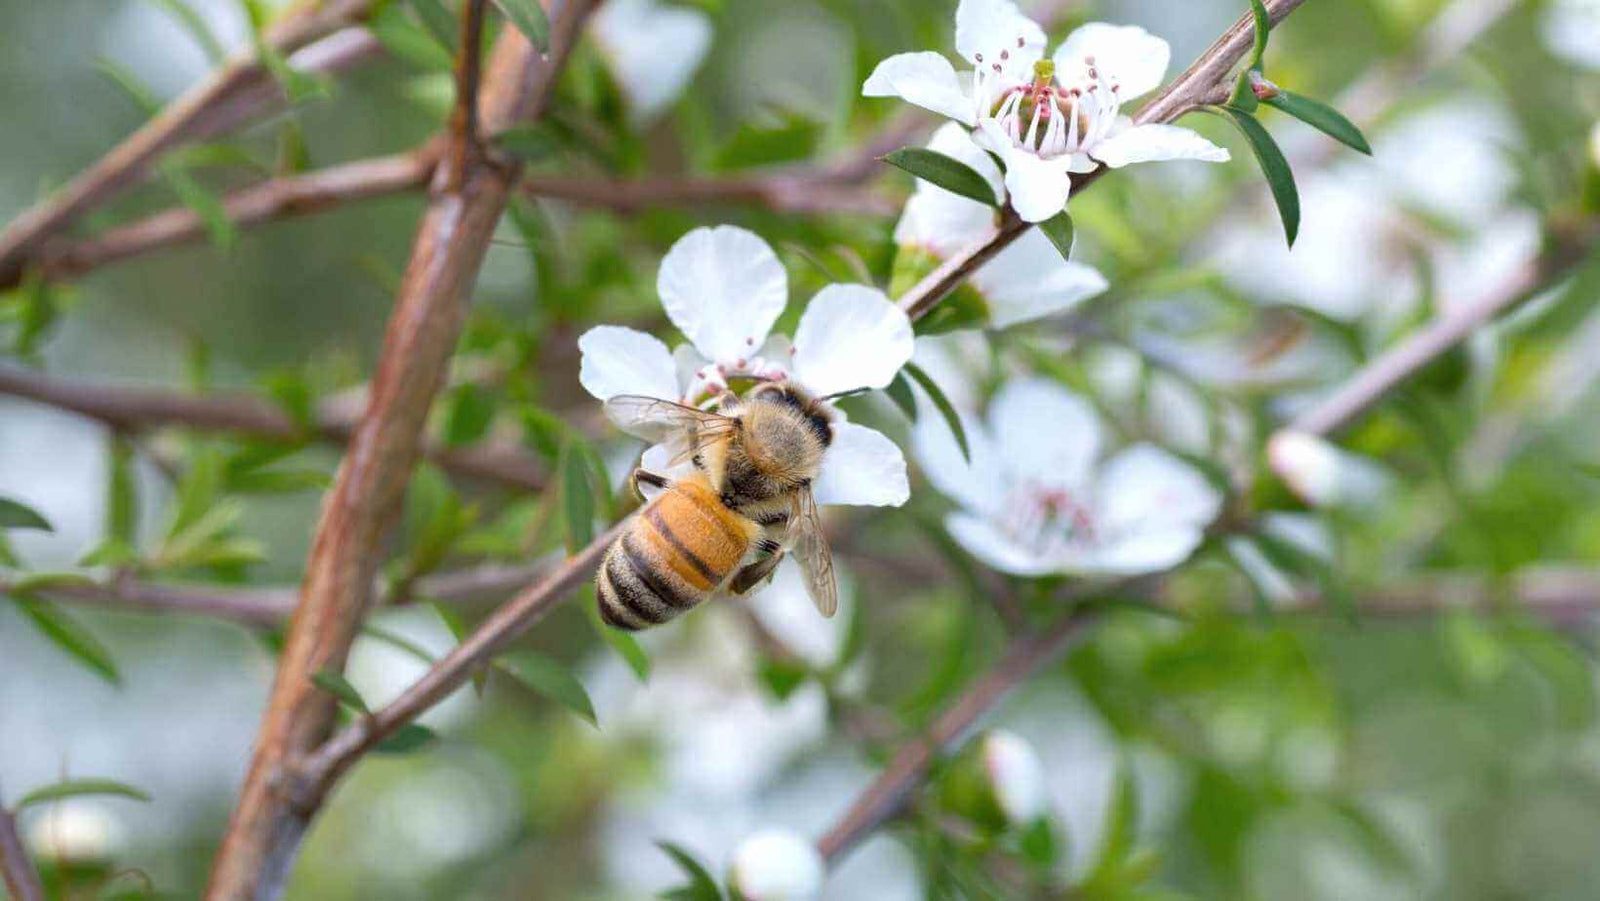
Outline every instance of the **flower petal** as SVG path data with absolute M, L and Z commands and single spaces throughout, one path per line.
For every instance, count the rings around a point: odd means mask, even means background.
M 1161 528 L 1131 532 L 1093 548 L 1071 565 L 1071 570 L 1084 575 L 1125 576 L 1167 570 L 1183 562 L 1199 547 L 1204 537 L 1204 530 L 1197 526 L 1171 526 Z
M 995 228 L 996 213 L 992 207 L 951 192 L 927 181 L 919 180 L 916 189 L 906 205 L 894 234 L 897 245 L 922 247 L 940 258 L 992 234 Z M 985 178 L 997 198 L 1005 198 L 1003 176 L 992 157 L 976 145 L 968 131 L 955 123 L 947 123 L 935 132 L 927 147 L 963 162 Z
M 1221 511 L 1222 494 L 1194 468 L 1168 452 L 1150 444 L 1138 444 L 1122 450 L 1106 462 L 1099 479 L 1096 528 L 1113 535 L 1124 535 L 1139 532 L 1159 533 L 1178 527 L 1204 528 Z
M 578 341 L 581 358 L 579 379 L 582 386 L 591 394 L 602 401 L 620 394 L 634 394 L 676 400 L 680 395 L 673 356 L 659 339 L 635 329 L 617 326 L 597 326 L 584 333 Z
M 1062 261 L 1058 250 L 1039 229 L 1030 229 L 973 275 L 972 283 L 989 302 L 991 327 L 1001 328 L 1042 318 L 1071 309 L 1082 301 L 1106 291 L 1109 283 L 1098 270 L 1085 264 Z
M 884 389 L 913 354 L 914 339 L 909 317 L 880 291 L 863 285 L 835 284 L 824 287 L 811 300 L 799 322 L 794 341 L 793 370 L 802 385 L 819 396 L 863 387 Z
M 1056 383 L 1042 378 L 1028 378 L 1009 381 L 991 401 L 988 417 L 1004 466 L 1019 479 L 1032 485 L 1078 491 L 1086 485 L 1102 443 L 1102 428 L 1099 416 L 1087 401 Z
M 1071 156 L 1063 156 L 1045 161 L 1034 154 L 1015 148 L 997 120 L 985 119 L 979 122 L 987 145 L 1000 151 L 1006 167 L 1005 183 L 1009 193 L 1012 206 L 1024 221 L 1039 222 L 1057 214 L 1065 207 L 1071 188 L 1070 172 Z
M 589 30 L 627 99 L 630 121 L 640 125 L 657 117 L 676 101 L 709 50 L 713 31 L 710 18 L 704 11 L 643 0 L 610 0 L 595 12 Z
M 909 484 L 904 457 L 899 447 L 885 435 L 871 428 L 841 421 L 833 424 L 833 440 L 824 456 L 814 490 L 816 503 L 879 506 L 899 506 L 909 499 Z
M 974 103 L 948 59 L 935 51 L 896 54 L 885 59 L 878 64 L 861 88 L 864 97 L 898 97 L 910 103 L 949 117 L 971 127 L 975 118 Z
M 753 232 L 733 226 L 696 228 L 677 241 L 662 260 L 658 276 L 658 291 L 668 316 L 704 356 L 715 362 L 731 362 L 752 353 L 764 341 L 787 302 L 787 274 L 770 246 Z
M 682 448 L 669 442 L 652 445 L 645 450 L 638 463 L 638 468 L 675 480 L 682 478 L 695 471 L 695 467 L 691 460 L 684 459 L 673 465 L 671 461 L 682 454 Z M 665 489 L 639 481 L 637 488 L 646 501 L 652 500 Z
M 1210 162 L 1227 162 L 1230 158 L 1229 152 L 1189 129 L 1173 125 L 1150 124 L 1131 127 L 1107 137 L 1089 148 L 1090 155 L 1113 168 L 1144 162 L 1184 159 L 1192 159 Z
M 946 528 L 962 547 L 989 566 L 1001 571 L 1022 576 L 1037 576 L 1056 571 L 1055 563 L 1011 539 L 987 519 L 965 513 L 953 513 L 945 518 Z
M 996 516 L 1002 512 L 1006 501 L 1003 463 L 983 425 L 964 413 L 961 417 L 971 453 L 971 461 L 964 457 L 953 433 L 945 420 L 919 396 L 919 416 L 911 431 L 912 448 L 922 472 L 939 491 L 973 513 Z
M 955 43 L 959 56 L 977 66 L 988 68 L 998 65 L 1006 79 L 1025 81 L 1031 78 L 1032 64 L 1043 56 L 1047 36 L 1039 25 L 1020 12 L 1016 4 L 1007 0 L 961 0 L 957 8 Z
M 1063 84 L 1071 85 L 1086 68 L 1086 58 L 1092 58 L 1096 69 L 1103 78 L 1119 87 L 1120 100 L 1127 101 L 1149 92 L 1161 84 L 1170 61 L 1170 47 L 1166 41 L 1137 26 L 1120 26 L 1095 22 L 1083 25 L 1073 31 L 1053 55 L 1057 76 Z

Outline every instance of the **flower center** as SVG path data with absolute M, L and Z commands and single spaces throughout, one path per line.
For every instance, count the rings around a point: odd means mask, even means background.
M 1085 56 L 1079 78 L 1069 86 L 1058 78 L 1053 61 L 1041 60 L 1035 64 L 1033 81 L 1004 90 L 990 111 L 1016 147 L 1045 159 L 1084 152 L 1108 135 L 1115 124 L 1121 105 L 1120 84 L 1109 80 L 1098 71 L 1092 56 Z
M 787 370 L 781 363 L 757 356 L 726 362 L 709 363 L 696 371 L 681 400 L 686 405 L 698 407 L 732 389 L 730 384 L 736 381 L 753 382 L 782 381 L 790 376 Z
M 1013 490 L 1002 527 L 1014 540 L 1041 555 L 1056 553 L 1073 543 L 1096 541 L 1096 529 L 1090 510 L 1069 492 L 1059 487 L 1025 484 Z

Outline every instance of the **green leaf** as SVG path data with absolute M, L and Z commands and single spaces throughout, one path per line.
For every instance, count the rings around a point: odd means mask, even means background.
M 716 882 L 705 867 L 691 854 L 679 846 L 671 842 L 662 840 L 656 842 L 657 847 L 670 856 L 683 871 L 689 881 L 686 885 L 673 890 L 664 897 L 686 901 L 722 901 L 723 895 Z
M 105 527 L 106 540 L 118 542 L 131 549 L 137 542 L 138 508 L 137 483 L 133 469 L 134 451 L 132 443 L 125 435 L 114 432 L 110 435 L 107 450 L 107 493 Z
M 764 166 L 806 159 L 814 153 L 821 139 L 823 129 L 821 123 L 791 111 L 779 115 L 776 122 L 742 124 L 728 142 L 718 150 L 712 161 L 712 169 L 727 171 Z
M 438 617 L 445 625 L 458 645 L 468 634 L 467 625 L 460 612 L 442 603 L 435 602 L 430 605 Z M 475 667 L 471 677 L 475 694 L 481 698 L 487 683 L 487 668 Z
M 458 20 L 437 0 L 408 0 L 409 4 L 435 39 L 453 55 L 459 44 Z
M 653 664 L 648 653 L 633 635 L 624 631 L 607 627 L 600 618 L 594 597 L 592 585 L 585 585 L 579 592 L 578 602 L 595 631 L 628 665 L 640 682 L 648 682 Z
M 1073 222 L 1067 211 L 1063 211 L 1048 219 L 1038 223 L 1039 229 L 1047 236 L 1058 251 L 1064 261 L 1069 261 L 1074 241 L 1075 231 Z
M 468 383 L 456 386 L 450 393 L 448 410 L 444 430 L 445 444 L 456 446 L 471 444 L 482 439 L 487 433 L 496 411 L 496 404 L 493 395 L 480 385 Z
M 311 680 L 317 687 L 335 698 L 345 706 L 363 715 L 370 714 L 370 709 L 358 691 L 343 674 L 331 669 L 322 669 L 311 675 Z
M 193 177 L 190 173 L 178 165 L 168 164 L 161 167 L 167 183 L 183 204 L 196 214 L 206 231 L 211 242 L 223 251 L 231 250 L 237 238 L 237 230 L 220 197 Z
M 94 70 L 121 91 L 147 118 L 156 114 L 162 109 L 162 103 L 153 90 L 146 85 L 132 70 L 109 58 L 104 56 L 95 58 Z
M 548 52 L 550 25 L 547 15 L 538 0 L 495 0 L 496 5 L 501 11 L 542 54 Z
M 0 566 L 17 568 L 21 566 L 20 560 L 16 557 L 15 553 L 11 547 L 4 531 L 0 529 Z
M 443 47 L 421 27 L 409 19 L 399 4 L 388 4 L 380 8 L 367 22 L 368 29 L 390 54 L 423 69 L 439 72 L 450 72 L 454 64 L 451 49 Z
M 1312 99 L 1280 89 L 1278 95 L 1265 101 L 1268 105 L 1290 115 L 1359 152 L 1371 156 L 1372 149 L 1359 128 L 1333 107 Z
M 964 163 L 943 154 L 924 148 L 909 147 L 894 151 L 883 157 L 884 161 L 935 185 L 958 195 L 992 206 L 998 205 L 992 186 L 980 174 Z
M 185 0 L 151 0 L 178 21 L 204 53 L 212 65 L 222 64 L 226 57 L 226 52 L 205 21 Z
M 589 466 L 583 455 L 575 449 L 570 440 L 561 463 L 563 509 L 565 514 L 569 549 L 574 552 L 588 545 L 594 538 L 595 502 L 590 485 Z
M 261 379 L 261 386 L 302 433 L 309 434 L 316 429 L 316 394 L 308 379 L 302 373 L 291 370 L 272 372 Z
M 135 549 L 119 539 L 108 538 L 85 553 L 76 563 L 81 567 L 90 567 L 103 566 L 117 568 L 129 566 L 138 562 L 139 556 Z
M 1359 622 L 1359 609 L 1354 593 L 1344 582 L 1330 563 L 1290 541 L 1265 531 L 1257 531 L 1253 536 L 1256 545 L 1274 566 L 1294 576 L 1310 579 L 1316 584 L 1324 603 L 1352 625 Z
M 1139 804 L 1137 780 L 1130 762 L 1124 759 L 1118 768 L 1113 796 L 1100 852 L 1087 883 L 1101 889 L 1112 888 L 1114 883 L 1121 881 L 1122 871 L 1134 852 L 1137 835 Z M 1101 892 L 1090 892 L 1095 896 Z
M 1252 53 L 1247 68 L 1259 70 L 1267 47 L 1271 28 L 1270 16 L 1262 0 L 1250 0 L 1254 27 L 1254 39 Z
M 930 376 L 917 365 L 907 362 L 903 371 L 912 377 L 933 402 L 955 438 L 965 460 L 971 462 L 970 450 L 967 437 L 959 415 L 952 404 Z
M 80 623 L 49 602 L 13 591 L 13 597 L 19 608 L 41 633 L 61 649 L 113 685 L 121 685 L 121 679 L 118 669 L 108 649 Z
M 502 656 L 495 661 L 501 669 L 536 692 L 561 704 L 593 725 L 598 725 L 593 705 L 583 685 L 563 663 L 548 656 L 530 651 L 517 651 Z
M 437 741 L 439 736 L 431 729 L 416 723 L 407 723 L 398 728 L 395 733 L 374 748 L 374 753 L 389 754 L 403 754 L 415 752 Z
M 10 590 L 15 593 L 25 595 L 40 591 L 48 591 L 53 589 L 94 587 L 97 583 L 90 577 L 81 573 L 71 572 L 33 572 L 13 581 L 10 586 Z
M 1241 110 L 1229 107 L 1221 107 L 1222 112 L 1228 116 L 1249 142 L 1269 186 L 1280 215 L 1288 244 L 1292 247 L 1298 232 L 1300 217 L 1299 198 L 1290 166 L 1271 136 L 1252 115 Z
M 884 391 L 911 423 L 917 421 L 917 410 L 912 389 L 903 372 L 899 372 Z
M 9 528 L 32 529 L 53 532 L 53 527 L 41 514 L 18 501 L 0 496 L 0 529 Z
M 17 314 L 18 322 L 13 341 L 15 355 L 28 360 L 35 360 L 40 342 L 58 320 L 62 305 L 57 288 L 36 273 L 30 272 L 14 294 L 20 301 L 20 308 Z
M 547 159 L 559 152 L 563 142 L 546 128 L 535 125 L 518 125 L 508 129 L 494 138 L 495 144 L 507 153 L 529 162 L 536 162 Z
M 361 627 L 361 634 L 390 645 L 426 664 L 432 664 L 436 662 L 436 658 L 432 653 L 422 646 L 399 634 L 371 624 L 366 624 Z
M 809 676 L 809 670 L 802 662 L 792 659 L 769 658 L 760 662 L 758 674 L 762 682 L 775 699 L 780 702 L 786 701 L 789 697 Z
M 84 778 L 63 781 L 34 790 L 21 797 L 16 803 L 15 812 L 27 807 L 71 798 L 87 796 L 114 796 L 147 803 L 152 799 L 146 792 L 122 782 L 101 778 Z

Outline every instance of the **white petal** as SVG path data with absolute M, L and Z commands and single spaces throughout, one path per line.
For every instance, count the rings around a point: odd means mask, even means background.
M 862 387 L 885 388 L 913 354 L 914 339 L 909 317 L 879 290 L 862 285 L 836 284 L 826 286 L 812 298 L 799 322 L 794 341 L 793 366 L 794 374 L 807 389 L 821 396 Z
M 672 353 L 680 396 L 698 400 L 697 396 L 706 385 L 697 381 L 697 376 L 709 361 L 702 357 L 692 344 L 684 343 L 673 349 Z
M 961 546 L 985 564 L 1000 571 L 1025 576 L 1037 576 L 1056 571 L 1056 564 L 1011 539 L 986 519 L 966 513 L 953 513 L 945 519 L 946 528 Z
M 1099 416 L 1088 402 L 1055 382 L 1040 378 L 1010 380 L 997 394 L 991 404 L 988 417 L 1004 466 L 1022 481 L 1038 486 L 1062 488 L 1071 491 L 1081 490 L 1087 482 L 1102 441 L 1102 428 Z
M 906 205 L 894 234 L 897 245 L 919 247 L 941 258 L 990 235 L 995 229 L 996 212 L 992 207 L 946 190 L 926 181 L 918 180 L 916 189 Z M 997 199 L 1003 199 L 1005 194 L 1002 174 L 991 156 L 976 145 L 968 131 L 955 123 L 947 123 L 934 133 L 927 147 L 967 164 L 985 178 Z
M 584 333 L 577 341 L 581 356 L 579 379 L 583 387 L 596 398 L 606 400 L 620 394 L 635 394 L 675 400 L 680 396 L 674 360 L 664 343 L 649 334 L 621 326 L 597 326 Z
M 940 492 L 974 513 L 996 516 L 1002 514 L 1006 499 L 1003 464 L 984 426 L 963 412 L 961 416 L 971 455 L 969 463 L 946 421 L 918 392 L 919 415 L 911 433 L 912 447 L 921 471 Z
M 1138 444 L 1121 451 L 1106 462 L 1099 481 L 1095 526 L 1101 532 L 1120 536 L 1139 532 L 1160 533 L 1176 528 L 1202 529 L 1221 511 L 1222 494 L 1194 468 L 1166 451 L 1149 444 Z
M 969 166 L 987 181 L 998 200 L 1004 201 L 1003 175 L 992 156 L 974 142 L 972 132 L 953 123 L 946 123 L 933 133 L 927 147 L 957 160 Z M 918 181 L 918 190 L 944 190 L 924 181 Z
M 1137 26 L 1118 26 L 1097 22 L 1083 25 L 1073 31 L 1054 54 L 1057 73 L 1063 84 L 1072 85 L 1085 68 L 1085 57 L 1092 57 L 1096 69 L 1103 78 L 1120 87 L 1120 99 L 1127 101 L 1149 92 L 1161 84 L 1170 61 L 1170 48 L 1167 42 Z
M 754 901 L 812 901 L 819 894 L 825 875 L 825 864 L 814 845 L 804 838 L 784 830 L 766 830 L 755 834 L 741 842 L 734 852 L 729 869 L 729 882 L 741 897 Z
M 904 457 L 899 447 L 888 437 L 871 428 L 841 421 L 833 423 L 833 440 L 826 453 L 814 489 L 817 504 L 837 504 L 879 506 L 899 506 L 909 499 L 909 484 Z
M 862 95 L 868 97 L 898 97 L 918 106 L 949 117 L 969 126 L 974 122 L 974 103 L 948 59 L 935 51 L 898 54 L 885 59 L 878 64 L 862 87 Z
M 1090 155 L 1113 168 L 1144 162 L 1184 159 L 1192 159 L 1210 162 L 1227 162 L 1230 158 L 1229 152 L 1189 129 L 1173 125 L 1151 124 L 1132 127 L 1108 137 L 1089 148 Z
M 732 226 L 696 228 L 677 241 L 662 260 L 658 276 L 658 290 L 669 319 L 691 340 L 700 353 L 715 362 L 730 362 L 750 354 L 764 341 L 787 302 L 787 276 L 775 253 L 763 239 L 748 230 Z
M 1181 563 L 1194 553 L 1204 539 L 1203 529 L 1197 526 L 1172 526 L 1162 528 L 1132 532 L 1094 548 L 1071 566 L 1072 571 L 1087 575 L 1122 576 L 1164 571 Z
M 1039 229 L 1031 229 L 973 275 L 972 282 L 989 302 L 991 326 L 1001 328 L 1046 317 L 1071 309 L 1084 300 L 1106 291 L 1109 283 L 1097 269 L 1084 264 L 1064 261 L 1055 247 Z
M 965 61 L 988 68 L 1000 64 L 1005 76 L 1017 80 L 1026 80 L 1031 77 L 1032 64 L 1042 57 L 1046 40 L 1043 29 L 1019 11 L 1017 5 L 1009 0 L 961 0 L 957 8 L 955 42 L 958 53 Z M 976 58 L 981 54 L 981 64 Z
M 653 444 L 645 450 L 638 463 L 638 468 L 657 474 L 665 476 L 670 480 L 683 478 L 696 470 L 691 460 L 684 459 L 675 464 L 671 464 L 673 458 L 681 456 L 682 447 L 667 443 Z M 660 494 L 663 489 L 641 482 L 638 486 L 640 494 L 648 501 Z
M 628 103 L 629 119 L 638 125 L 656 118 L 676 101 L 702 61 L 711 44 L 712 28 L 710 17 L 703 11 L 658 3 L 653 0 L 610 0 L 594 13 L 589 31 L 617 80 Z
M 1037 222 L 1050 218 L 1064 209 L 1071 190 L 1070 168 L 1072 156 L 1061 156 L 1047 161 L 1014 147 L 998 122 L 992 119 L 984 119 L 980 123 L 988 145 L 999 148 L 1007 169 L 1005 181 L 1012 206 L 1024 221 Z
M 1046 802 L 1046 776 L 1038 754 L 1026 740 L 1008 730 L 993 730 L 983 739 L 982 750 L 983 762 L 997 802 L 1011 823 L 1018 826 L 1027 826 L 1041 813 Z

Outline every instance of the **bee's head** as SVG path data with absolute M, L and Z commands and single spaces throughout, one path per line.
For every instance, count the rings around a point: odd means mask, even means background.
M 759 385 L 743 398 L 740 408 L 739 442 L 752 463 L 767 476 L 798 487 L 816 476 L 823 455 L 833 439 L 832 424 L 834 416 L 830 408 L 801 387 L 791 382 L 779 381 Z

